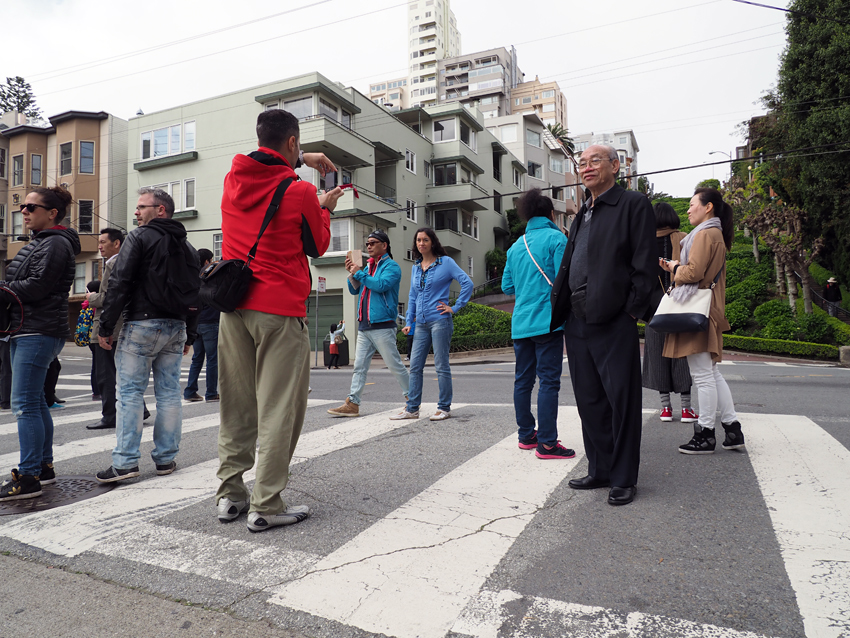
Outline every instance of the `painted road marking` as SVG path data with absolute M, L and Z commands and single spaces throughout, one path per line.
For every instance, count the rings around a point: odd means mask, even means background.
M 749 455 L 770 514 L 791 584 L 795 591 L 808 638 L 844 638 L 850 635 L 850 499 L 850 451 L 810 419 L 797 416 L 750 414 L 742 418 Z
M 268 601 L 370 631 L 405 638 L 442 638 L 465 607 L 553 491 L 584 456 L 580 449 L 575 459 L 544 462 L 516 448 L 516 433 L 512 434 L 450 472 L 414 498 L 317 563 L 306 576 L 280 587 Z M 580 426 L 576 408 L 562 407 L 558 418 L 559 434 L 567 441 L 580 443 Z

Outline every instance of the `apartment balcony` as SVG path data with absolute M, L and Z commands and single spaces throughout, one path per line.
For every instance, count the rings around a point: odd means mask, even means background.
M 371 142 L 366 138 L 329 117 L 324 115 L 315 115 L 300 121 L 301 147 L 304 152 L 322 152 L 338 166 L 343 166 L 347 168 L 359 168 L 374 165 L 374 148 Z
M 345 189 L 337 204 L 333 216 L 335 218 L 351 214 L 360 214 L 364 213 L 375 214 L 380 213 L 389 214 L 388 210 L 394 214 L 396 209 L 402 210 L 395 202 L 395 189 L 382 185 L 376 184 L 376 190 L 381 190 L 385 196 L 380 196 L 376 191 L 355 184 L 360 198 L 355 198 L 353 189 Z
M 461 233 L 455 230 L 447 229 L 437 229 L 435 232 L 441 244 L 446 251 L 450 253 L 460 253 L 462 250 L 462 237 Z
M 478 211 L 485 210 L 492 202 L 492 195 L 487 200 L 489 193 L 477 184 L 471 183 L 460 183 L 451 185 L 431 186 L 426 186 L 426 206 L 442 205 L 448 203 L 456 203 L 460 207 L 469 211 Z

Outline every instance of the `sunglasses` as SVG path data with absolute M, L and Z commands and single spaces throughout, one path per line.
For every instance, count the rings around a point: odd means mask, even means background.
M 38 204 L 29 203 L 20 205 L 20 212 L 26 210 L 31 213 L 35 212 L 36 208 L 41 208 L 49 211 L 54 209 Z

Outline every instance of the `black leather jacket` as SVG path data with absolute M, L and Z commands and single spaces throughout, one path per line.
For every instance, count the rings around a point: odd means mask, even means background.
M 155 242 L 166 239 L 161 233 L 149 227 L 154 225 L 181 239 L 186 237 L 186 231 L 181 223 L 171 219 L 156 218 L 144 225 L 131 231 L 122 244 L 111 274 L 100 318 L 99 336 L 112 337 L 119 314 L 123 313 L 124 321 L 138 321 L 152 319 L 177 319 L 185 321 L 187 325 L 187 345 L 192 345 L 197 336 L 198 315 L 189 317 L 172 315 L 153 305 L 148 298 L 145 291 L 145 285 Z
M 6 273 L 7 279 L 0 284 L 13 292 L 19 299 L 23 308 L 23 325 L 16 334 L 37 334 L 67 339 L 70 335 L 68 308 L 69 293 L 75 277 L 75 256 L 82 250 L 76 230 L 58 226 L 33 233 L 33 239 L 19 251 L 7 268 Z M 12 330 L 21 323 L 21 306 L 4 290 L 0 302 L 4 307 L 10 303 L 9 324 Z

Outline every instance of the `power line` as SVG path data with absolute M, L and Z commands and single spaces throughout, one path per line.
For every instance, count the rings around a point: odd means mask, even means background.
M 732 0 L 735 2 L 746 4 L 763 8 L 773 9 L 787 13 L 797 15 L 834 22 L 845 26 L 850 25 L 850 22 L 839 20 L 825 16 L 811 13 L 763 4 L 746 0 Z

